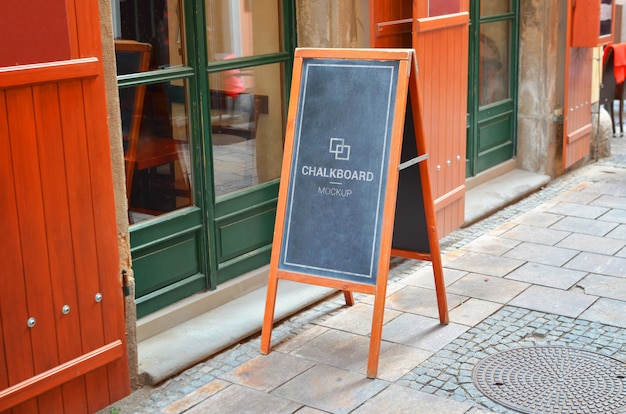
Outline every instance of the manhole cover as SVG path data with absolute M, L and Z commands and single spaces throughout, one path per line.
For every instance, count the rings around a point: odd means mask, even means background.
M 602 413 L 617 413 L 626 412 L 626 364 L 613 358 L 590 352 L 562 347 L 527 347 L 508 350 L 490 356 L 478 363 L 473 372 L 473 380 L 478 389 L 491 399 L 500 404 L 523 413 L 579 413 L 583 414 Z

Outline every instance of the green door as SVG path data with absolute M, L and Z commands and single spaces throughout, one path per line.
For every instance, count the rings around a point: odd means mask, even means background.
M 471 177 L 514 157 L 516 152 L 517 75 L 519 18 L 519 0 L 482 0 L 471 3 L 470 43 L 467 152 L 466 175 Z
M 214 262 L 215 268 L 211 274 L 211 286 L 215 286 L 249 271 L 269 263 L 278 195 L 278 187 L 282 163 L 283 145 L 291 69 L 295 45 L 293 3 L 289 1 L 269 0 L 262 2 L 242 0 L 237 1 L 205 0 L 198 27 L 207 27 L 199 37 L 199 65 L 202 69 L 199 88 L 203 91 L 202 103 L 207 139 L 207 180 L 212 187 L 207 200 L 210 238 L 215 255 Z
M 129 212 L 132 264 L 135 279 L 137 315 L 141 317 L 198 292 L 216 288 L 218 284 L 269 263 L 282 156 L 282 150 L 295 28 L 292 1 L 270 0 L 260 3 L 244 0 L 113 0 L 112 4 Z

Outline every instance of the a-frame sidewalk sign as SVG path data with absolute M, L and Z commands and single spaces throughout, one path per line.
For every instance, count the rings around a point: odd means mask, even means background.
M 374 379 L 377 375 L 390 259 L 391 255 L 432 261 L 440 323 L 448 324 L 448 313 L 440 251 L 428 171 L 416 57 L 413 49 L 296 49 L 274 236 L 260 349 L 263 354 L 269 353 L 279 278 L 342 290 L 348 305 L 353 305 L 352 291 L 375 295 L 368 361 L 367 376 Z

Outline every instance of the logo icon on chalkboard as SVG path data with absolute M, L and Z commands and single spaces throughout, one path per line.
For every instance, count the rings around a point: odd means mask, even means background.
M 350 146 L 344 144 L 344 138 L 330 138 L 330 145 L 329 152 L 335 155 L 335 160 L 349 160 L 350 154 Z

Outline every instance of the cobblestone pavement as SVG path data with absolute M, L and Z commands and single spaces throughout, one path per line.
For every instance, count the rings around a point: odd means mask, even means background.
M 155 387 L 145 387 L 102 412 L 111 413 L 296 412 L 300 413 L 395 412 L 460 413 L 514 412 L 484 395 L 472 381 L 474 366 L 488 356 L 510 349 L 529 346 L 560 346 L 592 352 L 626 362 L 626 317 L 623 312 L 626 296 L 626 188 L 615 192 L 619 197 L 602 199 L 602 203 L 585 191 L 609 177 L 623 177 L 620 186 L 626 183 L 626 138 L 612 138 L 612 156 L 587 165 L 550 182 L 545 188 L 469 227 L 456 230 L 440 242 L 443 257 L 451 319 L 451 324 L 437 331 L 436 308 L 410 308 L 404 296 L 421 299 L 424 293 L 434 295 L 425 280 L 431 274 L 428 263 L 393 259 L 390 270 L 379 378 L 371 381 L 364 377 L 369 325 L 360 326 L 359 319 L 371 322 L 360 311 L 372 308 L 370 295 L 355 294 L 355 306 L 346 308 L 342 294 L 338 294 L 275 325 L 272 340 L 272 352 L 267 356 L 259 356 L 260 336 L 255 336 L 191 368 Z M 345 386 L 357 384 L 342 395 L 328 395 L 321 391 L 326 384 L 319 384 L 306 376 L 315 376 L 319 382 L 343 380 Z M 612 214 L 611 227 L 593 235 L 596 227 L 608 223 L 591 216 L 585 218 L 586 208 L 603 208 L 602 214 Z M 561 241 L 531 240 L 535 236 L 545 239 L 556 232 L 563 232 Z M 505 233 L 530 224 L 534 227 L 527 233 Z M 549 282 L 539 280 L 550 275 Z

